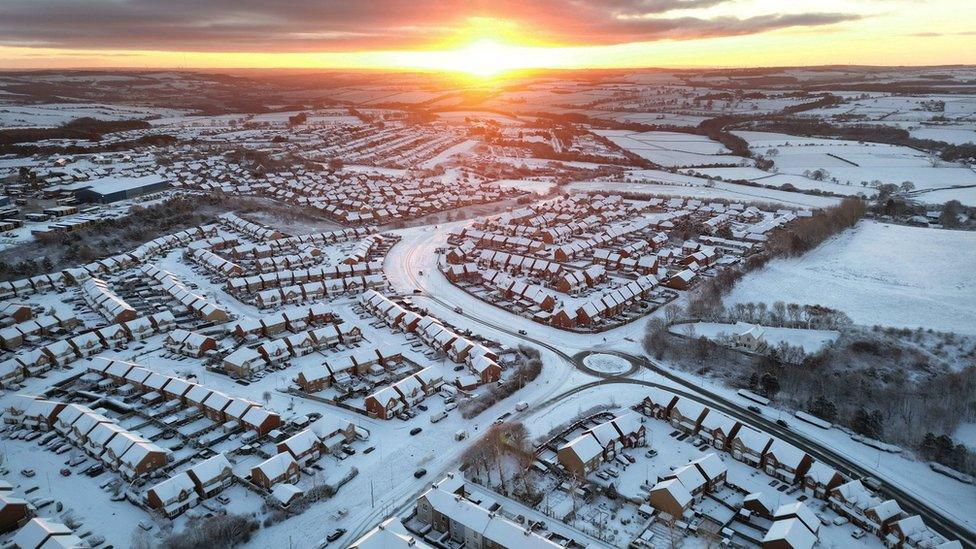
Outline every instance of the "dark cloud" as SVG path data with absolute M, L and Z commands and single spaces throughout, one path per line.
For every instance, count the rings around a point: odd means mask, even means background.
M 679 10 L 708 7 L 735 0 L 292 0 L 284 2 L 277 0 L 1 0 L 0 5 L 0 43 L 10 45 L 79 48 L 142 49 L 182 51 L 313 51 L 416 47 L 453 36 L 458 29 L 465 28 L 471 17 L 491 17 L 511 21 L 536 38 L 567 44 L 605 44 L 750 34 L 790 27 L 827 25 L 859 18 L 855 14 L 819 13 L 793 15 L 765 15 L 745 18 L 725 17 L 707 19 L 680 15 Z

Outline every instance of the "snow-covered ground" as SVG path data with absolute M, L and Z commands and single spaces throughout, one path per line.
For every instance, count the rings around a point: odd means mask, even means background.
M 821 330 L 789 328 L 769 327 L 763 326 L 763 337 L 770 346 L 775 346 L 784 341 L 791 346 L 803 348 L 806 353 L 814 353 L 839 337 L 839 332 L 832 330 Z M 705 322 L 695 322 L 697 323 L 682 324 L 675 327 L 675 332 L 682 335 L 692 335 L 696 337 L 705 337 L 713 340 L 723 336 L 730 337 L 735 333 L 733 325 L 729 324 Z
M 976 233 L 911 227 L 862 220 L 856 227 L 829 240 L 816 249 L 798 258 L 778 259 L 770 263 L 762 270 L 746 276 L 729 295 L 728 302 L 775 302 L 824 305 L 847 313 L 857 324 L 918 327 L 976 335 Z

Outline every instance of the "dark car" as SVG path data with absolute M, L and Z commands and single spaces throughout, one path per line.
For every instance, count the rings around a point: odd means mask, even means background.
M 454 368 L 454 371 L 461 371 L 465 370 L 465 366 L 463 365 L 459 365 Z
M 61 475 L 67 477 L 67 476 L 71 476 L 72 472 L 69 468 L 63 468 L 59 471 Z
M 420 427 L 416 427 L 412 429 L 411 428 L 410 435 L 415 435 L 419 434 L 422 430 L 422 428 Z
M 343 536 L 346 532 L 346 530 L 342 528 L 338 528 L 329 534 L 326 539 L 330 542 L 334 541 L 338 539 Z
M 375 448 L 374 446 L 370 446 L 363 451 L 364 454 L 368 454 L 375 450 Z
M 428 407 L 427 406 L 423 404 L 419 404 L 417 407 L 422 411 L 428 411 Z
M 761 414 L 761 410 L 758 406 L 752 405 L 748 406 L 747 405 L 747 409 L 755 413 L 760 414 Z
M 779 419 L 775 422 L 780 426 L 788 428 L 789 426 L 788 422 L 782 419 Z
M 414 289 L 413 292 L 415 294 L 420 294 L 423 292 L 419 289 Z
M 417 469 L 414 474 L 415 478 L 420 478 L 426 475 L 427 471 L 424 469 Z
M 523 329 L 519 329 L 521 330 L 518 330 L 518 333 L 522 335 L 527 335 L 527 331 Z

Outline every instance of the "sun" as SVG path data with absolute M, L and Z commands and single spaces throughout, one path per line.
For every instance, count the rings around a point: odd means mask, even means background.
M 489 77 L 496 76 L 502 73 L 523 67 L 514 48 L 500 44 L 490 39 L 480 39 L 457 51 L 457 70 L 479 77 Z

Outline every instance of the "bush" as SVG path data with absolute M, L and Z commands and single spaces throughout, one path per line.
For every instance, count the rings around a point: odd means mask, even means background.
M 173 534 L 161 540 L 159 546 L 164 549 L 208 549 L 214 547 L 221 547 L 228 548 L 249 542 L 253 532 L 259 528 L 259 522 L 252 518 L 239 515 L 217 515 L 208 518 L 200 519 L 190 519 L 182 532 L 178 534 Z

